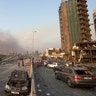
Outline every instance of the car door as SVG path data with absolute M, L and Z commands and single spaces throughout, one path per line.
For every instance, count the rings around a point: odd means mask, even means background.
M 62 68 L 59 72 L 59 75 L 61 80 L 65 81 L 65 78 L 66 68 Z
M 73 73 L 71 69 L 72 68 L 65 68 L 63 72 L 62 73 L 62 80 L 66 82 L 68 78 L 71 78 Z
M 62 74 L 62 77 L 63 81 L 66 81 L 66 78 L 68 74 L 68 68 L 65 68 Z

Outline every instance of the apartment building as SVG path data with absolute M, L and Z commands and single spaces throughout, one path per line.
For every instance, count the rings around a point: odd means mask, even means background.
M 89 42 L 91 41 L 90 26 L 88 16 L 89 16 L 88 14 L 87 3 L 86 5 L 87 1 L 88 0 L 70 0 L 64 1 L 62 0 L 61 4 L 59 8 L 59 17 L 60 25 L 61 41 L 61 46 L 62 50 L 64 50 L 66 52 L 70 53 L 72 49 L 72 46 L 76 43 L 85 42 Z

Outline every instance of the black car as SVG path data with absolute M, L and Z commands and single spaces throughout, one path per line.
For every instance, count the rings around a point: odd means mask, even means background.
M 5 86 L 5 94 L 8 96 L 10 95 L 15 96 L 13 95 L 17 96 L 15 95 L 20 96 L 28 96 L 29 92 L 30 94 L 31 84 L 31 80 L 28 75 L 27 71 L 21 70 L 14 70 L 9 77 L 9 79 L 6 85 Z
M 56 71 L 61 71 L 65 66 L 66 65 L 61 65 L 61 64 L 53 68 L 54 73 Z
M 86 67 L 66 67 L 61 70 L 55 71 L 55 77 L 56 79 L 60 79 L 64 81 L 68 84 L 69 87 L 81 86 L 88 87 L 92 87 L 96 86 L 96 74 L 93 73 L 95 72 L 91 72 L 93 71 Z

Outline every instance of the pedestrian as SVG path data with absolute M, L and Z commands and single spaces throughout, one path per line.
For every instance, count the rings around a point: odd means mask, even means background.
M 22 59 L 22 66 L 24 66 L 24 61 Z
M 18 62 L 18 66 L 20 69 L 20 62 Z

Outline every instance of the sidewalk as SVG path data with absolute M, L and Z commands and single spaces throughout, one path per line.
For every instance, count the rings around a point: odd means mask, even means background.
M 31 78 L 32 73 L 32 69 L 31 60 L 29 59 L 25 59 L 24 62 L 24 66 L 19 67 L 23 70 L 26 70 Z M 22 65 L 22 62 L 19 63 Z

